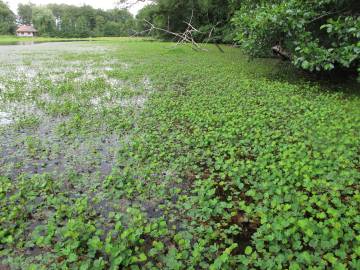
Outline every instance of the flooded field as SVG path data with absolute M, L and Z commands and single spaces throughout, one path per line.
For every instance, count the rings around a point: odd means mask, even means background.
M 207 51 L 195 51 L 188 47 L 167 43 L 118 38 L 107 41 L 52 43 L 18 46 L 0 46 L 0 270 L 42 270 L 75 269 L 86 270 L 129 269 L 210 270 L 249 269 L 359 269 L 358 248 L 360 196 L 360 101 L 358 89 L 339 84 L 329 89 L 292 73 L 287 79 L 287 67 L 273 59 L 256 59 L 250 62 L 238 49 L 224 46 L 221 53 L 216 46 L 207 45 Z
M 90 41 L 88 40 L 76 39 L 71 40 L 73 39 L 65 40 L 67 39 L 55 40 L 45 40 L 41 41 L 35 40 L 28 40 L 24 41 L 20 39 L 21 40 L 13 41 L 8 41 L 0 40 L 0 46 L 18 45 L 23 46 L 27 46 L 32 45 L 53 43 L 53 42 L 57 43 L 61 42 L 62 43 L 75 42 Z M 91 41 L 91 38 L 90 40 Z
M 91 204 L 89 211 L 98 216 L 97 222 L 100 229 L 109 230 L 111 227 L 106 220 L 110 212 L 124 212 L 131 203 L 126 200 L 119 201 L 118 196 L 115 201 L 105 190 L 105 180 L 121 174 L 125 164 L 118 154 L 131 140 L 131 131 L 152 90 L 151 83 L 146 76 L 130 81 L 123 78 L 123 72 L 131 68 L 129 64 L 113 57 L 116 47 L 84 42 L 80 43 L 46 43 L 17 46 L 0 46 L 0 178 L 2 186 L 6 188 L 7 180 L 15 188 L 11 193 L 16 199 L 10 196 L 8 202 L 2 201 L 0 218 L 3 227 L 0 233 L 0 238 L 13 234 L 14 230 L 23 235 L 21 239 L 26 243 L 31 242 L 36 228 L 39 230 L 48 224 L 50 217 L 54 217 L 58 209 L 56 205 L 43 203 L 49 197 L 43 197 L 42 190 L 37 184 L 50 182 L 57 187 L 56 198 L 61 201 L 60 205 L 69 207 L 82 201 Z M 17 194 L 36 192 L 35 201 L 26 197 L 23 207 L 34 207 L 30 216 L 17 218 L 21 230 L 15 229 L 6 215 L 15 210 L 13 206 L 19 203 Z M 18 254 L 24 256 L 18 261 L 11 256 L 8 263 L 14 267 L 24 269 L 22 263 L 36 261 L 35 256 L 46 257 L 47 252 L 39 247 L 21 247 Z M 1 262 L 7 255 L 6 241 L 0 240 L 0 267 L 5 267 Z M 143 209 L 152 208 L 149 203 L 138 203 Z M 0 188 L 0 195 L 5 190 Z M 31 185 L 26 188 L 22 185 Z
M 22 174 L 33 174 L 45 172 L 59 176 L 70 172 L 83 175 L 87 178 L 96 176 L 103 178 L 110 173 L 116 158 L 116 151 L 120 146 L 119 142 L 121 134 L 114 134 L 114 127 L 103 114 L 108 114 L 114 116 L 124 114 L 135 114 L 144 104 L 150 91 L 150 82 L 145 78 L 142 86 L 128 83 L 116 78 L 116 72 L 129 68 L 127 64 L 106 56 L 112 48 L 91 44 L 67 43 L 48 43 L 31 46 L 2 46 L 0 52 L 0 61 L 2 65 L 0 69 L 0 174 L 14 178 Z M 76 125 L 86 119 L 81 127 Z

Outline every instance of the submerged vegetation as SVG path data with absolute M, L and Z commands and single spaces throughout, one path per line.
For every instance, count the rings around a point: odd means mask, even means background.
M 94 42 L 41 44 L 27 47 L 3 46 L 0 51 L 0 229 L 0 268 L 21 269 L 310 269 L 360 269 L 360 100 L 358 85 L 353 88 L 340 84 L 329 87 L 297 77 L 292 68 L 270 59 L 258 59 L 251 62 L 235 48 L 223 46 L 224 54 L 209 44 L 207 52 L 196 52 L 186 47 L 175 47 L 170 43 L 132 41 L 123 39 Z

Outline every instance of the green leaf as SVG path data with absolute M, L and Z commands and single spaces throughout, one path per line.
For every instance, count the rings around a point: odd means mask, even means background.
M 294 262 L 290 264 L 289 270 L 301 270 L 301 268 L 299 264 L 295 262 Z
M 245 254 L 248 255 L 252 254 L 253 251 L 252 248 L 253 247 L 247 246 L 245 250 Z
M 305 69 L 309 69 L 311 65 L 310 64 L 307 60 L 304 60 L 301 65 L 302 68 Z

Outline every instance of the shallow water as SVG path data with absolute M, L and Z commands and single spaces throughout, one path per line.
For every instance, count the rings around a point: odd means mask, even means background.
M 35 46 L 1 46 L 0 51 L 0 82 L 0 174 L 16 179 L 19 174 L 37 174 L 46 172 L 60 178 L 69 173 L 76 173 L 86 179 L 102 179 L 111 173 L 116 163 L 116 154 L 121 145 L 120 141 L 123 135 L 116 131 L 116 121 L 112 122 L 111 118 L 120 120 L 123 114 L 135 115 L 145 104 L 151 91 L 150 82 L 146 77 L 141 81 L 143 92 L 139 91 L 136 86 L 110 74 L 114 71 L 119 73 L 130 68 L 128 64 L 108 56 L 113 48 L 86 42 L 78 43 L 40 43 Z
M 43 41 L 29 40 L 23 41 L 8 41 L 10 42 L 2 41 L 0 42 L 0 46 L 6 46 L 19 45 L 26 46 L 39 44 L 48 43 L 55 43 L 80 42 L 85 42 L 90 40 L 61 40 L 61 42 L 57 41 Z
M 122 75 L 134 67 L 115 56 L 116 46 L 84 42 L 70 42 L 68 43 L 44 43 L 22 46 L 0 46 L 0 178 L 7 178 L 16 185 L 25 178 L 49 177 L 62 186 L 61 192 L 66 196 L 68 204 L 73 204 L 73 199 L 81 197 L 95 202 L 90 206 L 96 213 L 101 229 L 106 231 L 109 226 L 108 222 L 100 223 L 109 217 L 109 212 L 125 212 L 129 206 L 140 206 L 150 218 L 159 216 L 158 200 L 121 199 L 113 195 L 104 183 L 109 179 L 120 181 L 133 181 L 132 177 L 127 175 L 125 169 L 131 161 L 122 157 L 122 152 L 133 139 L 133 129 L 137 124 L 138 118 L 153 90 L 151 82 L 147 77 L 128 80 Z M 52 210 L 47 209 L 41 214 L 45 217 L 39 220 L 34 214 L 26 220 L 26 237 L 31 238 L 32 231 L 53 215 Z M 32 257 L 42 252 L 38 249 L 26 248 L 25 255 Z

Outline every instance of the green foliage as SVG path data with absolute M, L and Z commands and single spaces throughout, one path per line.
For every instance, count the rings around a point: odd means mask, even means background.
M 26 101 L 42 112 L 36 118 L 29 116 L 0 129 L 0 249 L 1 264 L 17 269 L 278 269 L 358 269 L 360 255 L 359 220 L 360 198 L 359 188 L 360 102 L 359 93 L 339 84 L 331 89 L 296 78 L 286 76 L 294 71 L 272 59 L 257 59 L 251 62 L 235 48 L 225 47 L 225 55 L 212 46 L 207 46 L 210 52 L 195 52 L 185 46 L 169 49 L 173 44 L 117 39 L 98 43 L 107 53 L 71 53 L 67 45 L 54 45 L 42 57 L 48 60 L 58 56 L 57 66 L 65 63 L 68 72 L 56 73 L 57 68 L 27 52 L 43 71 L 35 76 L 33 85 L 3 77 L 2 82 L 9 89 L 1 93 L 1 102 L 18 105 Z M 48 172 L 40 171 L 44 163 L 62 158 L 64 163 L 47 167 Z M 140 106 L 129 103 L 134 97 L 145 96 L 147 101 Z M 108 155 L 113 156 L 109 171 L 103 173 Z M 82 46 L 90 48 L 95 44 L 83 42 Z M 39 171 L 28 170 L 33 167 L 40 167 Z M 76 70 L 68 71 L 74 64 Z M 52 54 L 56 48 L 60 54 Z
M 244 50 L 252 56 L 269 56 L 272 46 L 279 45 L 290 54 L 294 65 L 307 71 L 328 71 L 336 69 L 355 70 L 359 68 L 360 54 L 360 20 L 359 15 L 360 9 L 359 2 L 353 0 L 337 1 L 333 0 L 313 1 L 288 1 L 279 0 L 275 1 L 245 1 L 233 19 L 236 29 L 237 35 L 236 39 Z
M 230 19 L 236 9 L 240 4 L 241 0 L 229 0 L 225 1 L 213 0 L 199 0 L 195 1 L 191 0 L 182 1 L 168 0 L 157 0 L 151 5 L 145 7 L 137 16 L 138 29 L 141 31 L 148 29 L 149 25 L 144 20 L 151 22 L 160 28 L 175 32 L 183 32 L 187 27 L 186 22 L 189 22 L 192 16 L 192 25 L 200 30 L 200 32 L 196 34 L 195 38 L 200 41 L 223 42 L 231 43 L 233 40 L 233 28 L 230 23 Z M 152 34 L 164 38 L 174 38 L 161 31 Z M 209 33 L 212 32 L 211 38 L 209 41 Z
M 45 6 L 40 6 L 32 4 L 19 4 L 18 11 L 20 22 L 24 24 L 34 24 L 41 36 L 46 36 L 72 38 L 82 38 L 94 36 L 129 36 L 134 29 L 134 18 L 128 10 L 116 9 L 105 11 L 99 9 L 95 9 L 90 6 L 86 6 L 78 7 L 70 5 L 60 4 L 49 4 Z
M 191 254 L 183 254 L 179 244 L 169 250 L 166 266 L 172 265 L 174 269 L 197 267 L 205 269 L 311 269 L 342 268 L 357 269 L 359 264 L 358 248 L 359 182 L 359 103 L 358 94 L 351 96 L 341 92 L 330 92 L 308 83 L 285 83 L 263 78 L 258 63 L 254 73 L 248 71 L 251 64 L 232 55 L 222 57 L 211 52 L 213 57 L 179 50 L 168 52 L 162 59 L 151 58 L 149 66 L 161 66 L 153 76 L 157 90 L 144 114 L 137 135 L 132 143 L 132 147 L 122 152 L 126 157 L 140 159 L 153 176 L 148 178 L 156 182 L 163 170 L 177 171 L 169 180 L 180 177 L 181 188 L 177 196 L 178 219 L 197 244 L 193 249 L 185 245 L 187 237 L 183 236 L 184 246 Z M 183 66 L 177 67 L 172 62 L 181 59 Z M 134 52 L 135 59 L 142 54 Z
M 55 24 L 55 18 L 51 10 L 45 7 L 38 6 L 34 6 L 32 9 L 32 22 L 35 28 L 43 35 L 51 35 L 55 30 L 56 25 Z
M 35 4 L 30 3 L 26 4 L 21 4 L 21 2 L 18 6 L 17 12 L 19 17 L 19 20 L 21 24 L 30 25 L 32 22 L 33 16 L 32 18 L 32 13 L 34 5 Z
M 5 3 L 2 1 L 0 1 L 0 35 L 2 35 L 13 34 L 15 31 L 15 23 L 16 19 L 14 14 L 9 8 L 6 3 Z

